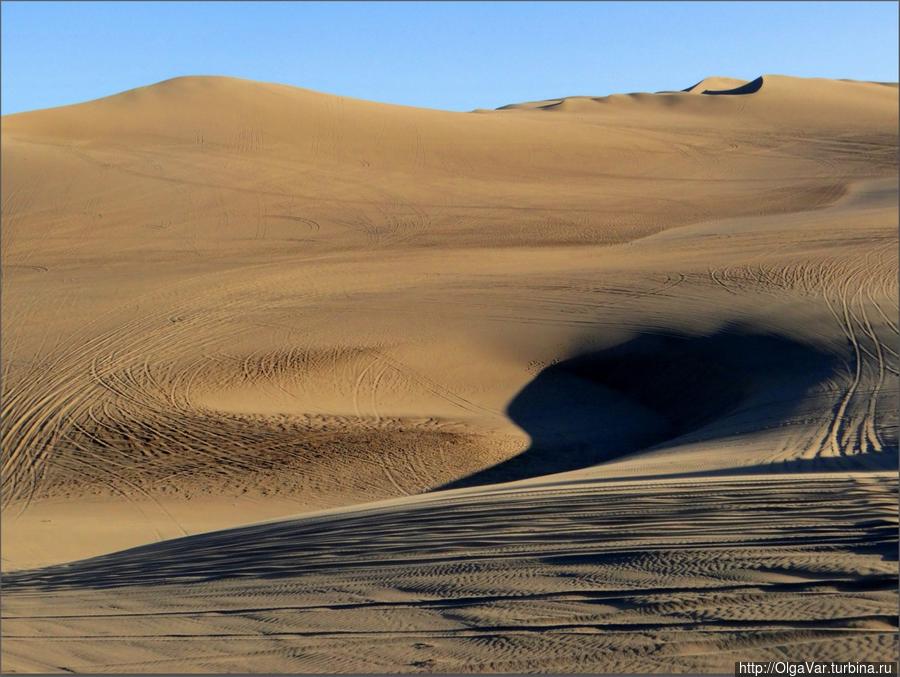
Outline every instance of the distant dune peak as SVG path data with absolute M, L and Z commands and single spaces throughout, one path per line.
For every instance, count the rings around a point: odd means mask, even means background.
M 750 84 L 759 81 L 761 86 L 762 77 L 752 81 L 728 77 L 716 76 L 710 76 L 681 91 L 684 93 L 699 94 L 714 94 L 735 92 L 744 88 Z
M 717 76 L 712 76 L 704 79 L 687 88 L 680 90 L 663 90 L 653 93 L 658 95 L 702 94 L 709 95 L 736 95 L 751 94 L 759 91 L 762 87 L 764 78 L 760 76 L 750 81 L 736 78 Z M 652 95 L 648 93 L 636 92 L 628 95 L 616 94 L 601 97 L 572 96 L 538 101 L 508 104 L 496 110 L 529 109 L 554 110 L 562 110 L 573 105 L 589 102 L 608 101 L 615 97 L 630 96 L 630 97 Z
M 720 87 L 714 87 L 712 83 L 700 90 L 700 93 L 706 95 L 744 95 L 756 93 L 762 88 L 764 81 L 762 75 L 753 80 L 742 84 L 737 84 L 736 86 L 720 88 L 726 82 L 714 83 Z M 738 83 L 741 81 L 733 81 Z M 728 79 L 722 79 L 723 81 Z

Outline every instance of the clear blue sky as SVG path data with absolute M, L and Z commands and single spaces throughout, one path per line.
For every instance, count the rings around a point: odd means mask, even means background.
M 749 78 L 766 73 L 891 81 L 898 80 L 898 2 L 572 2 L 360 2 L 338 3 L 270 2 L 32 2 L 2 1 L 2 113 L 10 113 L 83 101 L 181 75 L 226 75 L 288 84 L 370 100 L 453 110 L 495 107 L 512 102 L 564 96 L 683 88 L 710 74 Z

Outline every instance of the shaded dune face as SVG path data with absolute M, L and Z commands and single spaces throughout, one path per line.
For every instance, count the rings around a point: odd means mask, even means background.
M 454 488 L 509 481 L 583 468 L 666 443 L 671 444 L 690 434 L 694 440 L 729 436 L 740 432 L 727 416 L 741 408 L 754 407 L 766 410 L 760 428 L 781 423 L 802 403 L 806 394 L 833 374 L 840 364 L 838 356 L 783 336 L 761 333 L 737 326 L 706 335 L 687 335 L 679 333 L 645 333 L 612 348 L 580 354 L 546 368 L 513 398 L 506 413 L 532 438 L 529 448 L 520 455 L 447 485 Z
M 729 89 L 720 90 L 710 89 L 704 89 L 701 93 L 708 95 L 738 95 L 751 94 L 759 91 L 763 86 L 763 77 L 759 77 L 743 85 Z
M 718 91 L 733 90 L 745 86 L 749 81 L 732 78 L 713 76 L 708 77 L 685 89 L 681 92 L 700 94 L 705 93 L 711 90 Z M 762 80 L 761 77 L 756 80 Z

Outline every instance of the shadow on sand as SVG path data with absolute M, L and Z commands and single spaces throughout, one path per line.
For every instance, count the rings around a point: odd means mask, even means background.
M 511 400 L 506 413 L 532 438 L 530 448 L 515 457 L 439 488 L 458 488 L 512 481 L 587 467 L 682 438 L 691 433 L 705 432 L 702 438 L 723 437 L 747 430 L 748 417 L 728 418 L 738 411 L 751 411 L 761 427 L 786 419 L 802 402 L 812 387 L 826 379 L 841 362 L 835 356 L 786 337 L 749 331 L 733 326 L 709 335 L 644 334 L 611 348 L 579 355 L 546 368 Z

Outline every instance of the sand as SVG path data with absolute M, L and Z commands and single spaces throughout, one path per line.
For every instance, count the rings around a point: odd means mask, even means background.
M 897 659 L 898 111 L 897 85 L 765 75 L 752 81 L 713 76 L 683 91 L 553 99 L 461 114 L 378 104 L 278 85 L 215 77 L 178 78 L 92 102 L 2 117 L 2 568 L 2 669 L 7 672 L 731 672 L 734 660 Z

